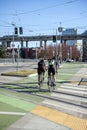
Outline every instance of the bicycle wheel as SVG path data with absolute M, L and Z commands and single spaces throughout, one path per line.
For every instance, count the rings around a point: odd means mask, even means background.
M 53 86 L 54 88 L 53 83 L 53 79 L 52 81 L 53 76 L 52 75 L 49 77 L 48 84 L 48 88 L 51 93 L 53 90 Z
M 40 90 L 43 85 L 43 78 L 44 80 L 43 75 L 42 73 L 40 76 L 39 88 Z
M 55 86 L 56 86 L 53 75 L 52 77 L 52 86 L 53 90 L 55 90 Z

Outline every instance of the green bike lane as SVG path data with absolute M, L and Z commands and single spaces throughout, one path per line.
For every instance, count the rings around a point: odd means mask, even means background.
M 55 129 L 56 130 L 55 125 L 57 128 L 58 129 L 61 128 L 62 129 L 65 130 L 65 129 L 70 129 L 70 128 L 68 128 L 68 126 L 63 126 L 63 124 L 61 126 L 60 123 L 58 124 L 58 122 L 55 122 L 53 119 L 52 120 L 51 119 L 47 119 L 47 117 L 46 116 L 44 118 L 46 118 L 46 120 L 43 119 L 43 116 L 41 115 L 38 116 L 38 114 L 35 113 L 33 113 L 33 110 L 35 110 L 38 107 L 39 108 L 38 106 L 38 104 L 33 103 L 33 101 L 26 101 L 23 98 L 21 99 L 19 98 L 19 96 L 18 97 L 15 97 L 11 95 L 10 97 L 9 94 L 7 96 L 6 93 L 2 93 L 0 94 L 0 102 L 6 103 L 7 104 L 16 108 L 21 109 L 19 111 L 22 111 L 23 113 L 25 113 L 25 116 L 27 116 L 26 114 L 28 113 L 29 114 L 29 113 L 32 113 L 32 114 L 30 114 L 32 120 L 32 118 L 35 118 L 36 119 L 37 117 L 38 121 L 43 120 L 44 123 L 40 123 L 43 125 L 45 123 L 48 122 L 48 124 L 50 124 L 51 125 L 51 127 L 48 125 L 49 126 L 49 128 L 52 128 L 52 125 L 53 125 L 53 126 Z M 35 76 L 33 75 L 33 76 L 27 78 L 25 78 L 17 82 L 17 83 L 21 83 L 23 85 L 23 84 L 26 85 L 27 82 L 27 85 L 30 85 L 31 81 L 33 81 L 33 83 L 34 83 L 33 86 L 37 87 L 37 83 L 36 83 L 37 82 L 37 76 Z M 65 76 L 65 72 L 64 72 L 65 70 L 63 72 L 59 73 L 57 75 L 58 76 L 58 79 L 56 80 L 57 82 L 61 83 L 65 81 L 67 77 L 64 79 L 61 78 L 61 74 L 63 78 L 63 73 L 64 73 Z M 72 73 L 68 73 L 66 74 L 67 76 L 70 76 L 71 75 L 72 76 L 73 74 Z M 45 89 L 48 89 L 47 86 L 45 85 L 46 86 Z M 43 113 L 46 108 L 43 109 Z M 44 127 L 40 129 L 40 130 L 42 130 Z M 47 81 L 47 78 L 44 79 Z M 48 127 L 45 127 L 45 129 L 48 128 Z M 60 75 L 60 79 L 59 79 L 59 75 Z M 39 127 L 37 127 L 38 129 L 39 130 Z M 27 128 L 23 129 L 26 130 Z M 51 125 L 51 123 L 54 123 Z M 22 130 L 22 127 L 21 127 L 21 130 Z M 11 130 L 14 130 L 11 128 Z M 23 117 L 24 120 L 24 117 Z M 34 122 L 31 122 L 34 123 Z M 34 128 L 32 127 L 34 129 L 35 127 Z M 32 87 L 32 85 L 31 86 Z M 49 121 L 50 120 L 50 122 Z M 61 68 L 62 69 L 62 68 Z M 77 76 L 78 77 L 78 76 Z M 34 82 L 35 82 L 35 83 Z M 58 84 L 59 85 L 59 84 Z M 2 88 L 3 89 L 3 88 Z M 48 94 L 48 93 L 47 93 Z M 35 99 L 34 99 L 35 100 Z M 41 102 L 41 101 L 40 101 Z M 38 109 L 39 110 L 39 109 Z M 28 116 L 29 116 L 29 115 Z M 36 115 L 37 115 L 37 116 Z M 29 119 L 30 120 L 30 119 Z M 39 122 L 38 123 L 39 123 Z M 57 124 L 56 123 L 57 123 Z M 38 124 L 39 125 L 39 124 Z M 17 129 L 17 128 L 16 129 Z M 10 129 L 9 129 L 10 130 Z M 29 130 L 29 129 L 28 130 Z M 35 130 L 36 130 L 36 129 Z

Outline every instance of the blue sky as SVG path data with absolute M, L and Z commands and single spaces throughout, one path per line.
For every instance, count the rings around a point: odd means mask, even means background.
M 0 37 L 4 35 L 11 35 L 13 32 L 13 28 L 12 23 L 16 23 L 14 24 L 18 27 L 22 26 L 23 28 L 24 34 L 22 35 L 29 35 L 27 36 L 36 35 L 49 35 L 57 33 L 56 32 L 56 28 L 57 30 L 60 25 L 60 21 L 61 23 L 61 27 L 62 25 L 63 29 L 70 28 L 77 28 L 77 32 L 80 33 L 85 32 L 83 31 L 87 30 L 87 0 L 0 0 Z

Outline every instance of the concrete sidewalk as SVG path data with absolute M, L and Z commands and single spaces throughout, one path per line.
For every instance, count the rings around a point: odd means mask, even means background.
M 24 79 L 24 77 L 18 77 L 6 76 L 1 76 L 0 74 L 0 84 L 5 83 L 12 83 L 17 81 L 20 80 Z
M 87 130 L 87 120 L 85 119 L 79 118 L 75 116 L 69 115 L 60 111 L 53 109 L 43 106 L 37 106 L 36 108 L 31 111 L 31 113 L 28 113 L 16 122 L 10 126 L 7 130 Z
M 70 128 L 66 127 L 64 127 L 64 126 L 57 123 L 51 121 L 47 119 L 40 116 L 34 115 L 36 114 L 29 113 L 27 114 L 15 123 L 8 128 L 7 130 L 72 130 Z

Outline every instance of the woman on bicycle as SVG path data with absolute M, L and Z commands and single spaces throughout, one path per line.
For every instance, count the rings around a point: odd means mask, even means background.
M 51 75 L 52 72 L 53 81 L 53 85 L 56 86 L 55 81 L 55 62 L 53 58 L 52 59 L 48 59 L 48 85 L 49 83 L 49 78 Z
M 44 78 L 45 71 L 46 69 L 46 65 L 43 58 L 40 58 L 39 62 L 38 63 L 37 74 L 38 72 L 38 85 L 40 82 L 40 75 L 43 74 L 43 78 Z M 43 80 L 44 80 L 45 79 L 43 79 Z

